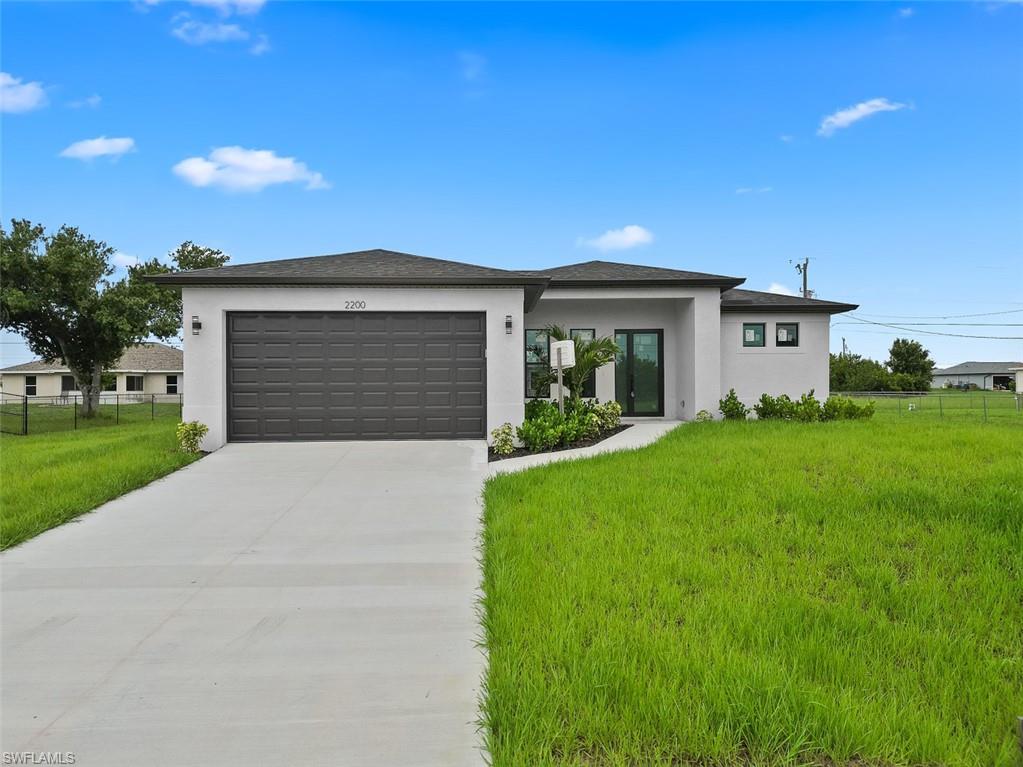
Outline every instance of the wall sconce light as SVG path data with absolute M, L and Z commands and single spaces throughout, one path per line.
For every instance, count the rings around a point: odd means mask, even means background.
M 202 325 L 197 315 L 193 315 L 191 319 L 191 327 L 193 335 L 199 335 Z
M 505 328 L 506 334 L 512 334 L 512 315 L 506 315 L 505 320 Z

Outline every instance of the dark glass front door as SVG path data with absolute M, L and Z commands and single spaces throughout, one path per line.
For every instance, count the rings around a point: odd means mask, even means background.
M 663 330 L 615 330 L 615 341 L 619 348 L 615 366 L 616 398 L 626 416 L 663 416 Z

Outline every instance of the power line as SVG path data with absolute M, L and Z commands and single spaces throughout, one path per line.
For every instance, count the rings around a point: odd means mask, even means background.
M 868 324 L 891 328 L 904 331 L 909 333 L 913 333 L 952 337 L 997 340 L 1023 340 L 1023 336 L 1010 337 L 1008 336 L 998 336 L 976 335 L 948 333 L 935 331 L 923 330 L 886 323 L 869 320 L 862 318 L 852 314 L 848 314 L 847 316 L 860 322 Z
M 954 319 L 980 317 L 1000 315 L 1016 313 L 1023 313 L 1023 309 L 1009 310 L 969 314 L 934 316 L 891 315 L 877 314 L 860 314 L 864 317 L 870 317 L 890 319 Z
M 1023 323 L 982 323 L 960 322 L 901 322 L 898 324 L 909 326 L 937 326 L 941 327 L 956 326 L 1002 327 L 1023 327 Z M 856 324 L 852 323 L 837 322 L 833 324 Z

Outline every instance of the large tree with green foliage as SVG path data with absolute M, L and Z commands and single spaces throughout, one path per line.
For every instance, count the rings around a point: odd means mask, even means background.
M 180 296 L 141 279 L 157 261 L 131 268 L 127 277 L 113 281 L 114 268 L 110 260 L 115 251 L 107 243 L 89 238 L 74 227 L 66 226 L 49 235 L 42 226 L 23 220 L 12 220 L 9 232 L 0 226 L 0 326 L 22 335 L 32 352 L 45 359 L 61 359 L 74 377 L 83 398 L 82 413 L 86 418 L 94 415 L 99 405 L 103 370 L 113 366 L 128 347 L 152 336 L 163 339 L 175 336 L 181 325 Z M 183 261 L 199 257 L 191 243 L 186 243 Z M 160 265 L 162 272 L 170 269 Z
M 914 340 L 898 338 L 893 343 L 890 350 L 887 365 L 898 383 L 897 388 L 902 390 L 925 391 L 930 389 L 933 376 L 934 364 L 927 351 L 920 342 Z
M 182 307 L 180 289 L 154 285 L 143 279 L 146 275 L 162 274 L 172 272 L 220 267 L 228 262 L 229 256 L 218 249 L 197 245 L 190 241 L 185 241 L 174 250 L 168 254 L 168 259 L 172 262 L 171 266 L 155 258 L 138 264 L 129 269 L 129 278 L 136 283 L 138 291 L 148 294 L 162 322 L 174 322 L 175 332 L 182 326 Z

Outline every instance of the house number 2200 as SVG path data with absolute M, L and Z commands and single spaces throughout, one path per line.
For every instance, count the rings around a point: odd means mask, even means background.
M 345 310 L 360 309 L 366 309 L 366 301 L 345 301 Z

